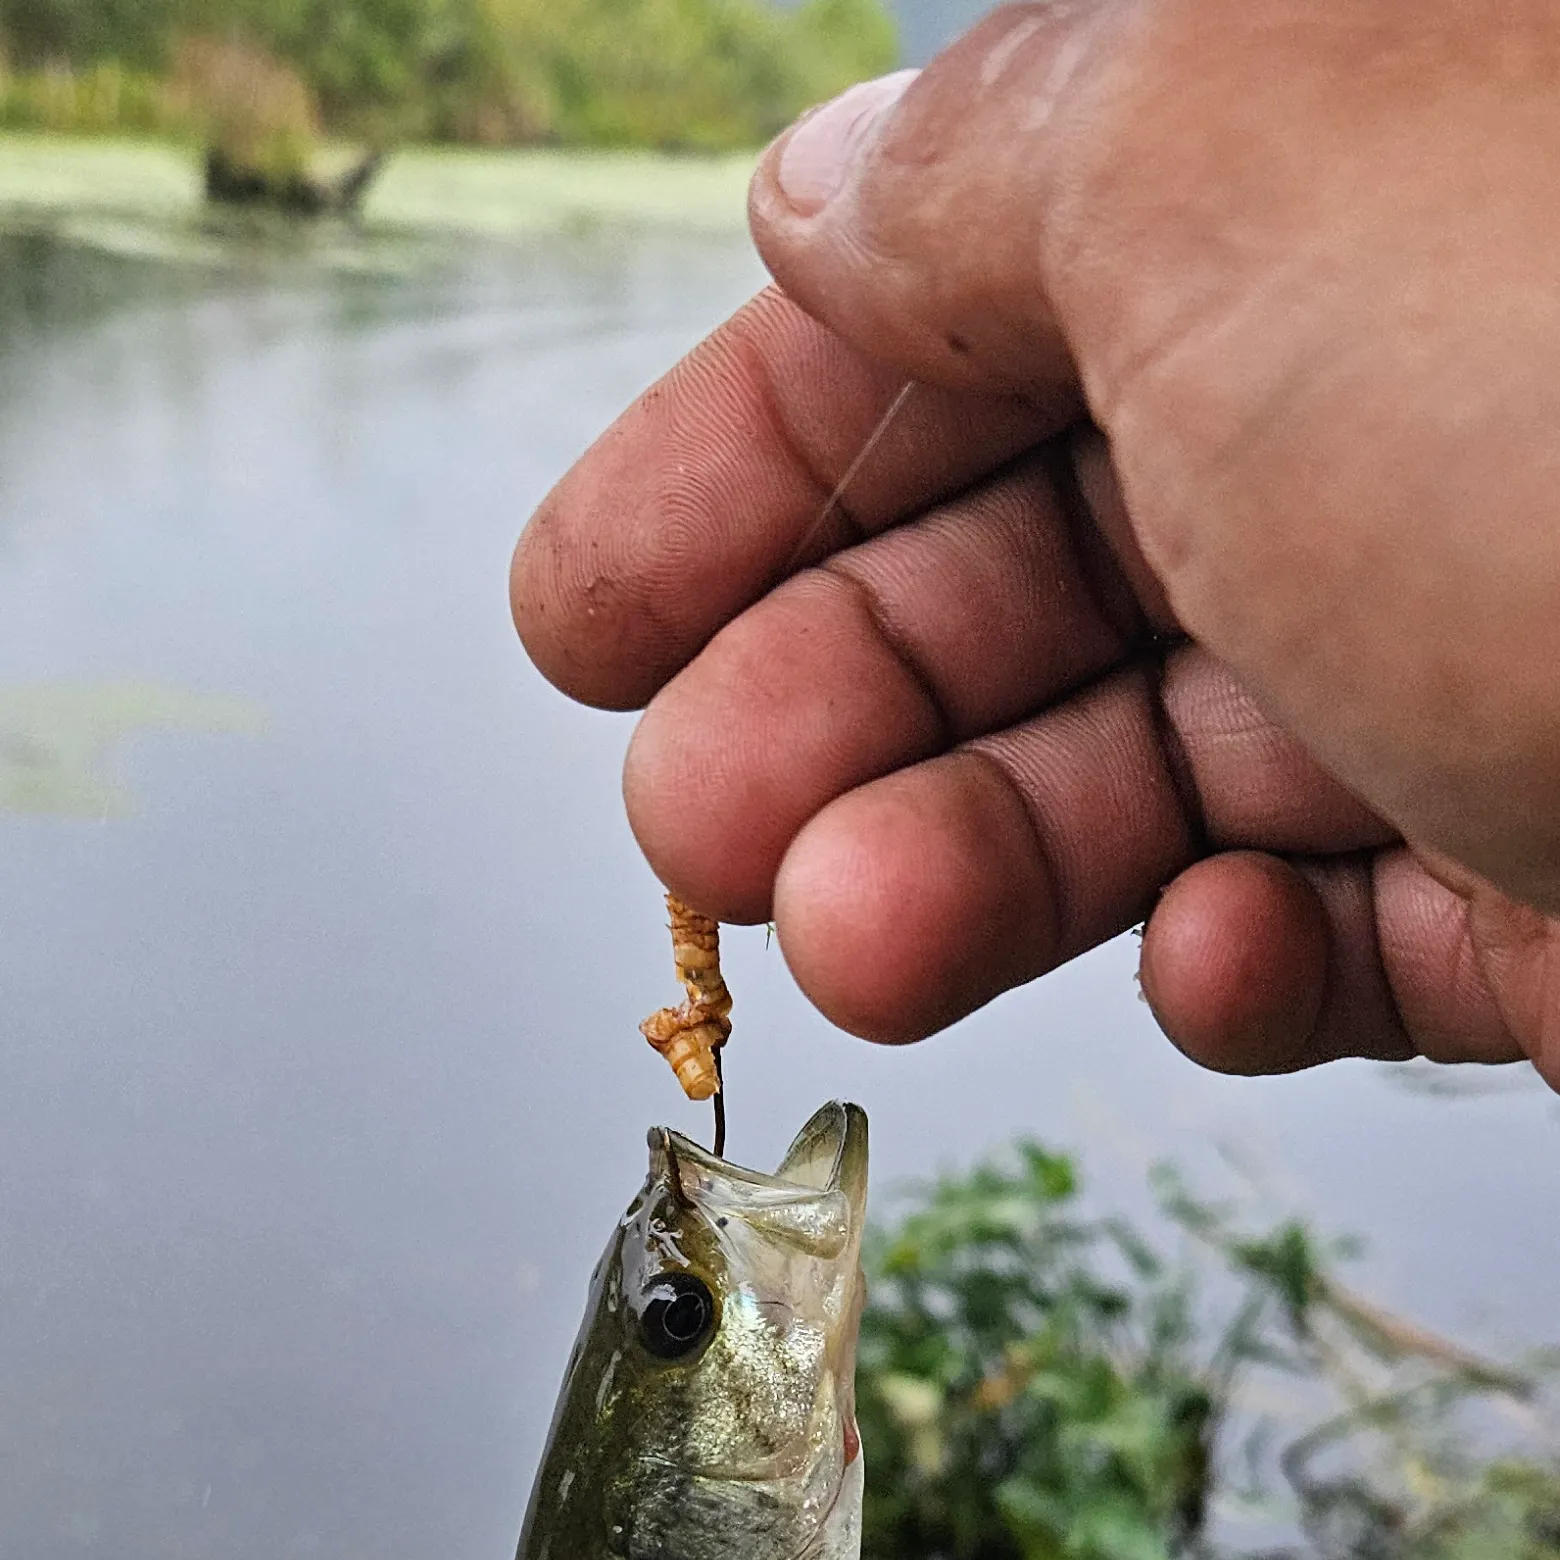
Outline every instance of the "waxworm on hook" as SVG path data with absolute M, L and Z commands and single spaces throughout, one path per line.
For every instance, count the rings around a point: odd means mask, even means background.
M 660 1010 L 640 1026 L 648 1042 L 666 1058 L 690 1100 L 715 1100 L 716 1156 L 724 1155 L 726 1126 L 721 1051 L 730 1036 L 732 999 L 720 969 L 719 923 L 691 909 L 670 893 L 667 898 L 677 977 L 685 987 L 686 999 L 679 1007 Z

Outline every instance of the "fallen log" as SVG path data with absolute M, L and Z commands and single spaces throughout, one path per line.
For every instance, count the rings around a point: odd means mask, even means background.
M 329 180 L 305 170 L 272 171 L 237 157 L 222 145 L 209 146 L 205 156 L 205 190 L 207 199 L 215 204 L 268 208 L 304 217 L 356 212 L 384 161 L 385 154 L 379 150 L 369 151 L 343 175 Z

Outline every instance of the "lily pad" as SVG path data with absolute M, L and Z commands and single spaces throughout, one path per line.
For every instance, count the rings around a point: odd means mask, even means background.
M 132 812 L 133 796 L 113 771 L 113 761 L 125 741 L 142 733 L 175 731 L 253 735 L 264 729 L 264 714 L 258 707 L 239 699 L 134 683 L 87 685 L 43 684 L 0 685 L 0 811 L 61 817 L 103 819 Z

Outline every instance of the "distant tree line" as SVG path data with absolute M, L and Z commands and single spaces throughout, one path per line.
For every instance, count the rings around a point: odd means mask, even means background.
M 808 0 L 782 7 L 769 0 L 0 0 L 0 46 L 4 62 L 0 120 L 81 129 L 147 129 L 178 116 L 186 100 L 158 96 L 163 85 L 176 84 L 191 43 L 242 48 L 294 74 L 310 96 L 312 112 L 327 129 L 384 140 L 425 139 L 486 144 L 640 145 L 711 151 L 761 144 L 810 104 L 892 66 L 898 55 L 895 28 L 880 0 Z

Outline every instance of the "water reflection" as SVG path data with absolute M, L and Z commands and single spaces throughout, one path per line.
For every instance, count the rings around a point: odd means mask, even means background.
M 643 1130 L 656 1117 L 704 1133 L 634 1029 L 670 981 L 657 894 L 622 820 L 617 777 L 627 723 L 571 708 L 525 668 L 506 617 L 506 557 L 527 510 L 614 413 L 762 279 L 741 239 L 664 234 L 449 246 L 376 271 L 238 246 L 213 265 L 133 259 L 35 234 L 0 239 L 0 684 L 194 688 L 267 711 L 264 741 L 140 742 L 127 754 L 140 811 L 114 823 L 0 816 L 0 1005 L 5 1043 L 0 1122 L 0 1552 L 44 1560 L 109 1552 L 125 1560 L 246 1560 L 372 1554 L 385 1560 L 508 1555 L 591 1262 L 643 1169 Z M 1371 1239 L 1365 1287 L 1437 1324 L 1497 1343 L 1541 1337 L 1559 1265 L 1545 1237 L 1560 1203 L 1549 1100 L 1531 1091 L 1444 1103 L 1383 1086 L 1366 1067 L 1254 1085 L 1197 1074 L 1152 1033 L 1120 945 L 994 1007 L 936 1046 L 882 1054 L 837 1038 L 801 1004 L 760 930 L 731 939 L 733 1147 L 767 1163 L 823 1097 L 848 1094 L 873 1110 L 880 1186 L 1027 1129 L 1079 1147 L 1113 1196 L 1134 1197 L 1141 1166 L 1170 1150 L 1212 1175 L 1224 1140 L 1242 1150 L 1276 1205 L 1301 1207 Z

